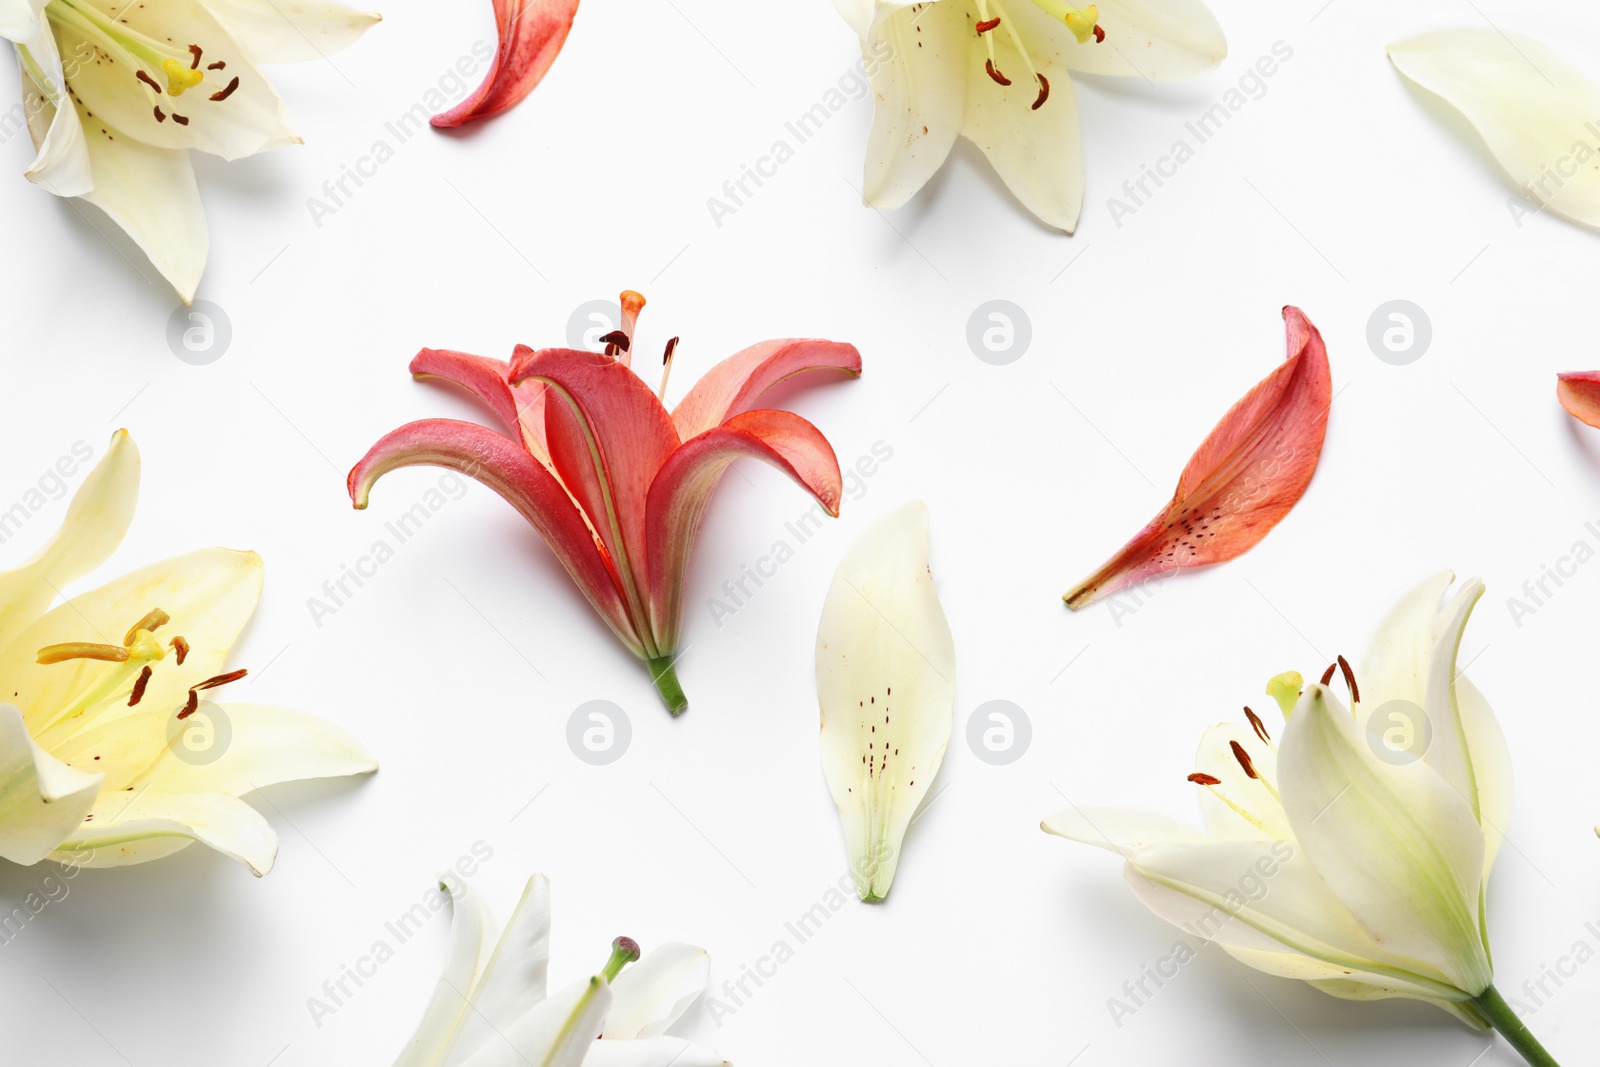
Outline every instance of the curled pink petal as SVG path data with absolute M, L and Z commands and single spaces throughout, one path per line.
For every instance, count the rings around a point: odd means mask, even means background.
M 537 86 L 558 56 L 570 31 L 578 6 L 578 0 L 494 0 L 499 46 L 486 77 L 477 89 L 456 106 L 432 118 L 431 125 L 440 128 L 452 128 L 497 114 L 517 104 Z
M 1600 372 L 1569 372 L 1558 374 L 1557 396 L 1560 402 L 1570 415 L 1592 427 L 1600 428 Z
M 1258 543 L 1296 504 L 1308 486 L 1320 458 L 1332 396 L 1330 368 L 1321 335 L 1297 307 L 1284 308 L 1289 358 L 1229 410 L 1189 460 L 1170 504 L 1107 563 L 1063 598 L 1074 611 L 1110 593 L 1183 568 L 1223 562 L 1237 557 Z
M 474 394 L 494 412 L 508 433 L 520 435 L 530 452 L 541 461 L 548 462 L 544 417 L 544 386 L 539 383 L 510 384 L 508 362 L 451 350 L 423 348 L 410 364 L 411 373 L 417 378 L 446 380 Z M 515 350 L 518 358 L 532 350 L 520 344 Z
M 735 415 L 751 409 L 764 393 L 785 379 L 813 370 L 837 370 L 851 377 L 859 377 L 862 368 L 860 353 L 853 345 L 823 340 L 803 339 L 778 339 L 756 344 L 720 362 L 699 380 L 673 412 L 673 420 L 681 437 L 686 440 Z
M 652 628 L 667 647 L 675 647 L 681 620 L 685 571 L 699 529 L 714 490 L 726 468 L 743 455 L 760 459 L 779 469 L 811 493 L 831 516 L 837 516 L 842 493 L 842 475 L 832 446 L 814 425 L 790 411 L 760 410 L 741 413 L 683 443 L 660 469 L 651 487 L 648 500 L 649 594 Z

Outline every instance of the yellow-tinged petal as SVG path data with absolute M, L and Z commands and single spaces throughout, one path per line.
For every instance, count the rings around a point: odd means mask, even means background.
M 1019 25 L 1037 62 L 1048 62 L 1078 73 L 1133 77 L 1151 81 L 1181 81 L 1199 77 L 1217 68 L 1228 54 L 1225 36 L 1213 13 L 1201 0 L 1097 0 L 1097 21 L 1105 36 L 1104 42 L 1080 42 L 1067 24 L 1049 17 L 1033 3 L 1007 4 L 1005 10 Z
M 211 716 L 218 720 L 197 725 L 209 734 L 205 742 L 221 752 L 214 759 L 209 749 L 202 747 L 199 758 L 184 758 L 171 711 L 161 714 L 157 723 L 169 749 L 146 775 L 131 784 L 162 793 L 212 792 L 238 796 L 266 786 L 291 781 L 373 773 L 379 764 L 350 733 L 323 718 L 290 708 L 252 704 L 204 705 L 183 724 Z M 153 713 L 143 718 L 157 720 Z
M 100 566 L 121 543 L 133 516 L 139 488 L 140 462 L 138 451 L 126 430 L 117 430 L 105 455 L 87 476 L 73 498 L 60 528 L 45 546 L 21 567 L 0 574 L 0 657 L 30 659 L 41 645 L 17 648 L 17 638 L 56 598 L 60 589 Z M 66 640 L 99 640 L 81 632 Z
M 824 771 L 841 818 L 858 894 L 866 901 L 881 900 L 888 892 L 896 870 L 906 829 L 930 790 L 945 753 L 953 724 L 954 643 L 928 568 L 928 512 L 918 500 L 893 511 L 864 534 L 841 561 L 825 600 L 816 646 L 816 676 L 822 717 L 821 738 Z
M 969 63 L 976 62 L 966 5 L 950 0 L 919 4 L 880 2 L 862 47 L 863 58 L 875 66 L 871 80 L 875 102 L 866 155 L 863 193 L 866 203 L 878 209 L 893 209 L 906 203 L 942 166 L 962 128 Z
M 197 841 L 245 864 L 257 878 L 271 871 L 278 849 L 276 834 L 264 818 L 246 802 L 224 794 L 160 794 L 146 789 L 104 793 L 85 823 L 52 854 L 59 862 L 91 867 L 114 867 L 150 861 L 167 855 Z
M 359 10 L 328 0 L 202 0 L 206 8 L 224 24 L 247 54 L 257 63 L 283 63 L 316 61 L 346 48 L 381 20 L 379 13 Z
M 99 796 L 102 776 L 76 771 L 37 747 L 28 735 L 19 709 L 9 704 L 0 704 L 0 858 L 30 866 L 46 857 L 79 827 Z

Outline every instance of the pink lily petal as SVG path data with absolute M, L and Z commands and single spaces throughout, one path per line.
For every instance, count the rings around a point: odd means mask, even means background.
M 686 440 L 742 412 L 750 410 L 764 393 L 785 379 L 808 371 L 834 369 L 856 378 L 861 374 L 861 357 L 854 345 L 814 339 L 780 339 L 758 343 L 720 362 L 698 381 L 673 412 L 672 417 L 681 438 Z
M 429 120 L 434 127 L 450 128 L 497 114 L 517 104 L 537 86 L 558 56 L 570 31 L 578 6 L 578 0 L 494 0 L 499 44 L 497 52 L 483 83 L 459 104 Z
M 497 492 L 537 529 L 596 610 L 629 649 L 642 656 L 643 644 L 628 612 L 615 575 L 588 526 L 555 476 L 509 437 L 480 425 L 453 420 L 433 419 L 409 423 L 381 438 L 351 471 L 346 482 L 355 508 L 365 509 L 372 485 L 385 473 L 403 467 L 426 465 L 448 468 L 466 474 Z
M 819 430 L 804 418 L 783 410 L 758 410 L 741 413 L 685 442 L 662 467 L 651 486 L 648 500 L 649 588 L 651 626 L 664 648 L 676 648 L 682 613 L 685 572 L 696 537 L 712 495 L 728 465 L 744 455 L 770 463 L 811 493 L 831 516 L 837 517 L 842 491 L 842 475 L 833 449 Z
M 1600 428 L 1600 372 L 1568 372 L 1558 374 L 1557 396 L 1560 402 L 1570 415 L 1590 426 Z
M 1234 405 L 1195 452 L 1183 472 L 1171 503 L 1096 573 L 1063 597 L 1074 611 L 1115 591 L 1183 568 L 1224 562 L 1239 556 L 1259 542 L 1297 503 L 1311 480 L 1320 457 L 1332 395 L 1330 369 L 1321 335 L 1297 307 L 1284 308 L 1289 354 L 1285 362 Z
M 509 385 L 509 364 L 503 361 L 452 350 L 424 348 L 412 359 L 410 370 L 414 377 L 447 380 L 474 394 L 490 408 L 510 433 L 519 437 L 536 458 L 548 463 L 548 450 L 545 440 L 544 417 L 544 386 L 538 382 L 515 386 Z M 531 350 L 519 344 L 516 350 L 518 356 Z
M 548 349 L 520 353 L 511 366 L 512 382 L 541 381 L 550 389 L 545 408 L 546 434 L 555 471 L 594 526 L 614 562 L 635 618 L 645 618 L 646 502 L 652 480 L 680 442 L 670 418 L 654 393 L 626 366 L 603 354 L 571 349 Z M 653 655 L 670 649 L 646 641 Z

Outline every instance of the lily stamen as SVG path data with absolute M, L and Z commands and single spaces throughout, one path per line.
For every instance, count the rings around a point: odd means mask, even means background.
M 1252 760 L 1242 746 L 1236 741 L 1230 741 L 1230 747 L 1236 759 L 1249 778 L 1260 781 L 1260 776 L 1254 767 Z
M 1340 654 L 1337 658 L 1337 663 L 1343 675 L 1353 703 L 1359 703 L 1361 699 L 1353 670 L 1345 657 Z
M 200 46 L 196 44 L 189 44 L 188 50 L 192 56 L 191 69 L 196 70 L 198 69 L 203 52 Z
M 663 357 L 663 370 L 658 395 L 665 405 L 666 388 L 672 366 L 672 362 L 679 340 L 679 336 L 673 336 L 666 344 Z
M 1000 25 L 1001 21 L 999 17 L 988 18 L 975 23 L 975 29 L 978 34 L 984 34 L 989 32 Z
M 1196 772 L 1186 776 L 1189 782 L 1205 786 L 1215 786 L 1221 784 L 1221 779 L 1209 774 L 1201 772 Z
M 137 706 L 143 698 L 154 669 L 146 663 L 134 684 L 128 704 L 129 707 Z
M 184 637 L 180 635 L 175 635 L 172 639 L 170 644 L 175 654 L 176 665 L 182 666 L 190 649 L 190 645 Z
M 152 633 L 161 626 L 170 621 L 170 616 L 161 609 L 155 608 L 150 611 L 127 631 L 123 644 L 131 647 L 140 630 L 144 630 Z
M 86 659 L 116 663 L 126 662 L 129 657 L 129 649 L 122 646 L 83 642 L 67 642 L 47 646 L 37 651 L 37 663 L 41 665 L 50 665 L 77 659 Z
M 623 354 L 622 361 L 631 367 L 630 353 L 639 315 L 646 303 L 644 296 L 633 290 L 624 290 L 619 296 L 619 304 L 621 312 L 621 331 L 627 342 L 621 346 Z
M 1259 738 L 1266 744 L 1271 745 L 1271 738 L 1261 719 L 1256 715 L 1250 707 L 1246 706 L 1242 709 L 1250 724 Z

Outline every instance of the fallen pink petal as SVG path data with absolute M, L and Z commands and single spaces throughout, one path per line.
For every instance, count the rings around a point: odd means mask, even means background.
M 1284 309 L 1289 357 L 1229 410 L 1188 461 L 1170 504 L 1102 567 L 1063 597 L 1074 611 L 1112 593 L 1186 568 L 1221 563 L 1246 553 L 1288 514 L 1306 490 L 1319 462 L 1332 395 L 1330 368 L 1322 336 L 1299 309 L 1290 305 Z
M 825 370 L 855 378 L 861 371 L 860 354 L 853 345 L 823 340 L 789 339 L 761 342 L 717 364 L 670 413 L 663 402 L 678 337 L 666 344 L 659 395 L 631 368 L 637 318 L 645 299 L 631 290 L 620 297 L 623 327 L 605 336 L 605 352 L 517 347 L 509 362 L 449 350 L 423 349 L 410 364 L 415 377 L 448 380 L 480 398 L 500 420 L 505 432 L 447 418 L 415 421 L 381 438 L 348 475 L 348 488 L 355 507 L 365 509 L 371 487 L 381 475 L 403 466 L 432 465 L 462 472 L 496 491 L 534 526 L 616 637 L 648 666 L 653 681 L 674 716 L 688 707 L 675 673 L 688 562 L 713 492 L 728 466 L 739 457 L 759 458 L 790 477 L 837 517 L 843 480 L 832 446 L 817 428 L 793 412 L 756 407 L 770 388 L 796 375 Z
M 1600 428 L 1600 371 L 1586 372 L 1570 372 L 1558 374 L 1557 396 L 1562 405 L 1570 415 L 1589 426 Z
M 493 0 L 499 44 L 487 75 L 478 88 L 454 107 L 433 117 L 430 124 L 438 128 L 455 128 L 470 122 L 496 115 L 516 105 L 539 84 L 558 56 L 571 30 L 579 0 Z

